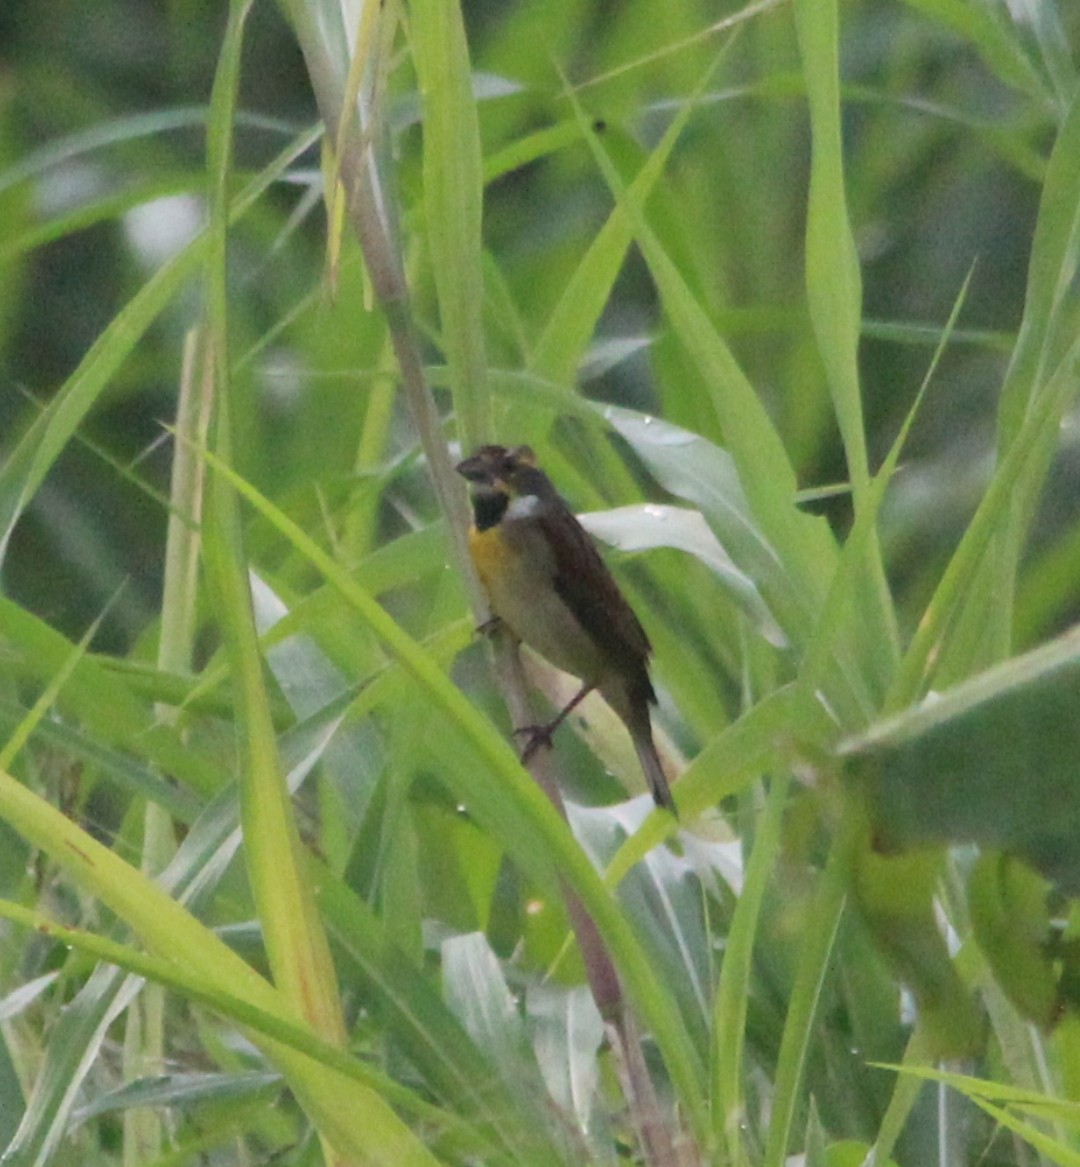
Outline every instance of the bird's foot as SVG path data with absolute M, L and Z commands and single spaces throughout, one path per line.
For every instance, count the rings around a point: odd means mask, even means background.
M 513 730 L 514 735 L 526 738 L 521 757 L 522 763 L 528 763 L 541 747 L 552 748 L 554 731 L 562 719 L 558 718 L 553 722 L 545 724 L 536 724 L 517 727 Z
M 581 689 L 559 713 L 555 718 L 546 724 L 530 725 L 514 728 L 514 735 L 526 735 L 527 739 L 522 756 L 522 762 L 527 763 L 542 745 L 550 749 L 553 744 L 553 735 L 559 726 L 593 688 L 592 684 L 585 684 Z

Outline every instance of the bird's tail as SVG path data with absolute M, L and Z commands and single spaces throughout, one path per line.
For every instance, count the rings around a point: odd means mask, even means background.
M 671 812 L 674 816 L 678 817 L 677 809 L 653 739 L 647 713 L 646 712 L 645 726 L 632 728 L 632 737 L 639 761 L 656 805 Z

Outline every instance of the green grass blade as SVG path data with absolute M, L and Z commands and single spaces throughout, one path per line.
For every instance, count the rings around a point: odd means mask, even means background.
M 726 1147 L 728 1161 L 736 1165 L 744 1160 L 740 1132 L 745 1120 L 745 1102 L 743 1094 L 745 1034 L 748 1001 L 751 993 L 754 951 L 761 906 L 779 852 L 782 817 L 787 800 L 789 782 L 782 777 L 771 782 L 762 817 L 756 825 L 752 849 L 744 870 L 744 880 L 728 932 L 713 1011 L 712 1091 L 713 1145 Z
M 793 739 L 820 747 L 834 735 L 835 727 L 816 702 L 808 702 L 796 686 L 787 686 L 770 694 L 722 731 L 693 758 L 679 779 L 676 789 L 680 811 L 688 820 L 741 790 L 767 770 L 784 766 L 789 742 Z M 670 822 L 658 811 L 615 853 L 605 874 L 609 886 L 616 886 L 630 869 L 670 831 Z
M 305 878 L 301 844 L 280 763 L 254 623 L 237 499 L 229 482 L 218 474 L 211 482 L 204 533 L 206 564 L 238 698 L 238 724 L 242 761 L 240 783 L 246 862 L 275 981 L 298 1015 L 333 1044 L 344 1044 L 345 1031 L 335 973 L 310 884 Z M 207 349 L 217 406 L 216 442 L 221 456 L 230 458 L 229 418 L 227 241 L 233 122 L 244 28 L 251 0 L 234 0 L 212 97 L 208 141 L 212 201 L 207 279 Z
M 869 503 L 870 477 L 858 366 L 862 305 L 862 284 L 859 259 L 847 209 L 842 148 L 839 63 L 839 18 L 836 0 L 797 0 L 794 9 L 810 112 L 812 149 L 806 235 L 806 282 L 810 314 L 845 452 L 857 515 Z M 853 590 L 861 658 L 876 675 L 879 691 L 883 694 L 899 659 L 899 638 L 876 533 L 869 530 L 858 555 L 863 585 Z
M 868 485 L 869 473 L 857 362 L 862 302 L 862 284 L 859 260 L 847 212 L 840 123 L 839 48 L 838 12 L 835 0 L 796 0 L 794 10 L 808 97 L 811 126 L 811 166 L 806 235 L 806 279 L 809 310 L 843 440 L 857 507 Z
M 949 632 L 949 626 L 963 603 L 969 598 L 968 589 L 1007 517 L 1016 490 L 1033 465 L 1045 466 L 1045 454 L 1058 441 L 1061 418 L 1076 396 L 1078 388 L 1072 371 L 1080 360 L 1080 341 L 1076 341 L 1047 384 L 1040 409 L 1028 414 L 1022 430 L 1004 458 L 949 564 L 906 653 L 887 703 L 888 708 L 897 709 L 916 700 Z
M 965 300 L 971 277 L 970 271 L 954 304 L 924 379 L 897 435 L 880 467 L 869 485 L 855 519 L 855 524 L 842 549 L 838 566 L 819 614 L 819 619 L 800 673 L 801 682 L 812 692 L 825 683 L 833 654 L 843 651 L 843 639 L 850 634 L 851 614 L 857 610 L 855 597 L 866 578 L 864 567 L 870 557 L 866 549 L 871 540 L 876 541 L 876 530 L 880 509 L 894 476 L 910 432 L 947 344 L 953 335 L 953 329 Z M 890 668 L 895 664 L 894 653 L 889 653 Z
M 850 864 L 849 844 L 842 834 L 834 840 L 828 863 L 821 877 L 810 912 L 804 922 L 804 939 L 799 956 L 795 984 L 790 997 L 776 1070 L 771 1116 L 763 1162 L 766 1167 L 784 1167 L 801 1100 L 800 1088 L 824 980 L 829 972 L 829 957 L 842 920 L 847 892 L 847 870 Z
M 1075 630 L 1028 653 L 1004 662 L 942 693 L 940 699 L 915 706 L 881 722 L 843 748 L 851 771 L 864 786 L 874 815 L 875 835 L 884 846 L 970 841 L 1022 854 L 1073 894 L 1080 890 L 1080 811 L 1072 797 L 1080 724 L 1080 635 Z
M 435 284 L 438 291 L 442 343 L 448 362 L 455 409 L 465 443 L 471 446 L 493 438 L 491 404 L 485 385 L 487 368 L 482 314 L 484 305 L 481 231 L 482 175 L 479 129 L 461 6 L 441 0 L 422 0 L 410 6 L 410 26 L 413 52 L 423 108 L 423 165 L 425 218 Z

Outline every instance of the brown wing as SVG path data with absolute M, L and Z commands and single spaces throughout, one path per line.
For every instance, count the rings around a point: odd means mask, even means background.
M 626 672 L 628 681 L 633 677 L 639 692 L 648 700 L 654 701 L 655 697 L 647 675 L 647 661 L 651 648 L 647 635 L 619 588 L 588 534 L 562 500 L 557 498 L 549 500 L 536 520 L 544 530 L 555 557 L 554 585 L 559 596 L 594 638 L 612 662 Z

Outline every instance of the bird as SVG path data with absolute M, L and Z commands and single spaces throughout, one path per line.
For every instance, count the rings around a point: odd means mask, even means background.
M 557 668 L 580 679 L 582 688 L 548 725 L 524 729 L 533 735 L 525 750 L 526 760 L 542 741 L 550 744 L 552 733 L 589 692 L 597 690 L 627 727 L 655 803 L 676 815 L 676 806 L 652 736 L 650 708 L 657 700 L 648 672 L 652 647 L 643 628 L 589 536 L 527 446 L 483 445 L 455 467 L 469 484 L 473 513 L 468 539 L 470 553 L 496 620 Z

